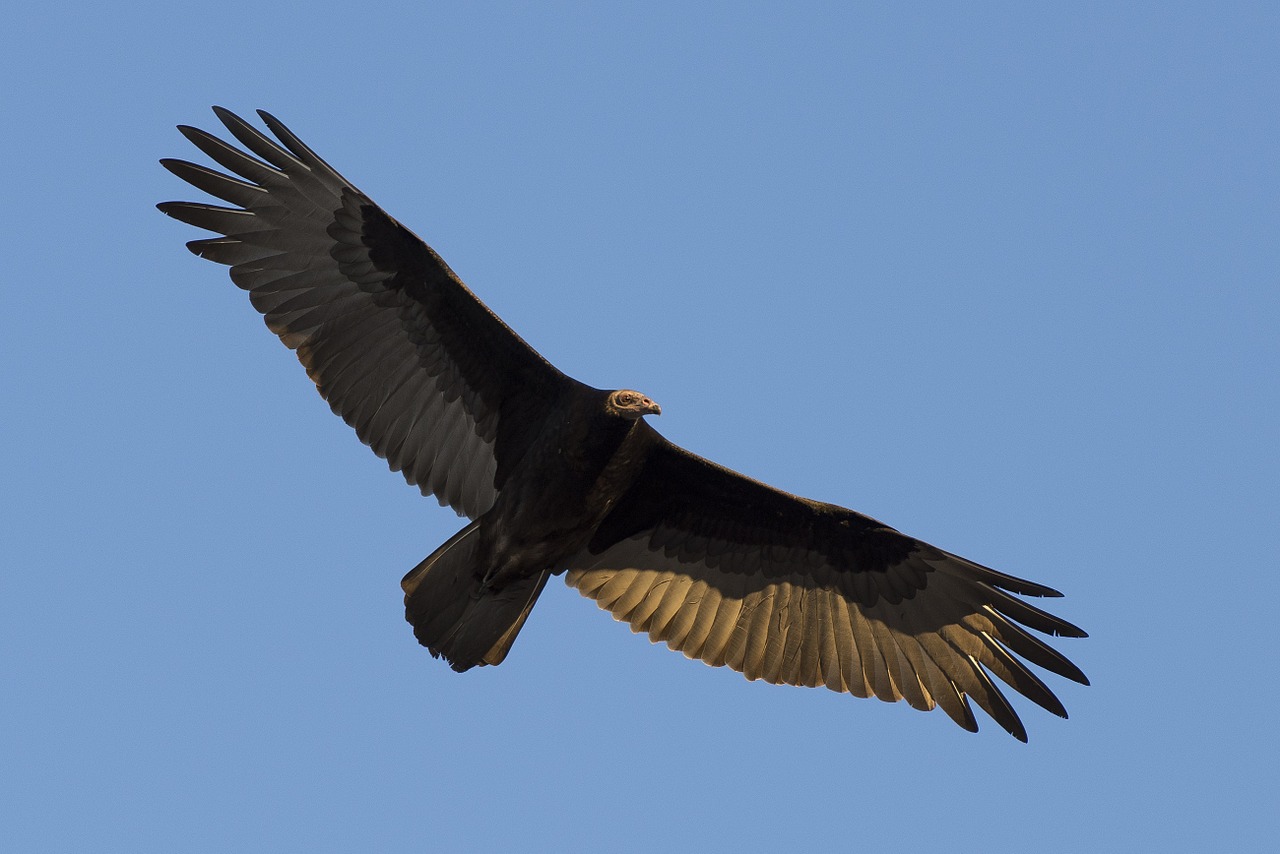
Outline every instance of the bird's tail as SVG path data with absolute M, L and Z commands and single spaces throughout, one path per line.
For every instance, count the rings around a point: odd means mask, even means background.
M 472 522 L 448 540 L 404 577 L 402 587 L 405 592 L 406 619 L 413 627 L 416 638 L 436 657 L 443 656 L 457 672 L 479 665 L 497 665 L 503 661 L 545 584 L 548 572 L 533 578 L 517 580 L 496 591 L 483 588 L 475 563 L 478 523 Z

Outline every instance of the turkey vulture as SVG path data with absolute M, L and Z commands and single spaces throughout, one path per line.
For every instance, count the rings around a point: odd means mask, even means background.
M 214 113 L 247 152 L 192 126 L 178 128 L 189 141 L 232 175 L 179 159 L 160 161 L 172 173 L 232 207 L 171 201 L 157 206 L 169 216 L 220 235 L 186 244 L 195 255 L 230 266 L 230 275 L 286 346 L 294 350 L 323 397 L 390 468 L 472 521 L 403 578 L 406 614 L 419 642 L 458 671 L 502 663 L 550 575 L 558 575 L 615 617 L 685 655 L 776 684 L 816 686 L 929 710 L 939 705 L 961 728 L 977 731 L 970 697 L 1013 736 L 1025 742 L 1026 730 L 991 675 L 1049 711 L 1066 718 L 1062 704 L 1022 660 L 1087 685 L 1078 667 L 1031 632 L 1084 638 L 1083 630 L 1018 598 L 1060 596 L 1056 590 L 963 559 L 846 508 L 790 495 L 699 457 L 665 440 L 643 417 L 661 413 L 657 403 L 635 390 L 597 390 L 566 376 L 538 354 L 480 302 L 434 251 L 327 164 L 273 116 L 258 112 L 275 141 L 223 108 Z

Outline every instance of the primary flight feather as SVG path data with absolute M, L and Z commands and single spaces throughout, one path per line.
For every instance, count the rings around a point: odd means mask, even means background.
M 1026 730 L 992 676 L 1056 715 L 1067 717 L 1062 704 L 1025 662 L 1087 685 L 1081 670 L 1032 632 L 1083 638 L 1083 630 L 1020 599 L 1060 595 L 1050 588 L 995 571 L 919 541 L 852 510 L 791 495 L 714 464 L 667 441 L 643 419 L 661 408 L 639 391 L 594 389 L 559 372 L 482 304 L 433 250 L 334 170 L 275 118 L 259 112 L 274 141 L 226 109 L 214 112 L 244 150 L 194 127 L 180 132 L 227 173 L 181 160 L 160 161 L 172 173 L 232 207 L 188 202 L 163 202 L 161 212 L 219 235 L 187 244 L 195 254 L 224 265 L 282 343 L 294 350 L 334 412 L 410 483 L 473 520 L 402 579 L 407 617 L 419 641 L 458 670 L 502 662 L 550 575 L 558 575 L 630 627 L 691 657 L 776 684 L 818 686 L 929 710 L 939 705 L 960 727 L 977 730 L 970 698 L 1016 738 L 1026 741 Z

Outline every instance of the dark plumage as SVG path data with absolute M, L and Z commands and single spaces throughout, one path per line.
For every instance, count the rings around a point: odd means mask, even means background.
M 549 576 L 555 573 L 621 620 L 693 658 L 774 683 L 817 686 L 930 710 L 937 705 L 966 730 L 978 729 L 967 699 L 972 698 L 1006 730 L 1025 742 L 1025 730 L 991 674 L 1052 713 L 1067 716 L 1059 701 L 1022 660 L 1087 685 L 1081 670 L 1023 626 L 1051 635 L 1084 637 L 1084 631 L 1017 598 L 1061 595 L 1054 590 L 969 562 L 846 508 L 789 495 L 691 454 L 665 440 L 642 417 L 661 410 L 637 391 L 599 391 L 567 377 L 538 355 L 470 292 L 435 252 L 326 164 L 276 119 L 260 112 L 276 143 L 230 112 L 215 107 L 216 115 L 250 155 L 196 128 L 180 127 L 182 134 L 232 175 L 180 160 L 161 161 L 172 173 L 233 207 L 171 201 L 158 207 L 174 218 L 221 235 L 187 244 L 196 255 L 224 264 L 275 333 L 299 358 L 331 407 L 396 472 L 473 521 L 403 578 L 407 616 L 419 641 L 458 670 L 502 662 Z

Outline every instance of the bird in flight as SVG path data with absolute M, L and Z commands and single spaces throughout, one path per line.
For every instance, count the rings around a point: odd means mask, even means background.
M 1061 596 L 1056 590 L 963 559 L 844 507 L 791 495 L 709 461 L 666 440 L 645 419 L 662 411 L 641 391 L 594 389 L 558 371 L 478 300 L 434 250 L 328 165 L 272 115 L 258 112 L 274 140 L 226 109 L 213 109 L 240 148 L 194 127 L 180 126 L 181 133 L 225 172 L 175 158 L 160 161 L 179 178 L 231 206 L 169 201 L 157 207 L 167 215 L 218 235 L 187 243 L 193 254 L 230 267 L 230 275 L 281 341 L 295 352 L 328 404 L 393 471 L 472 521 L 402 578 L 405 612 L 419 642 L 458 671 L 502 663 L 550 576 L 556 575 L 636 631 L 688 656 L 776 684 L 815 686 L 928 710 L 939 707 L 962 728 L 978 730 L 970 699 L 1017 739 L 1026 741 L 1026 730 L 995 679 L 1062 718 L 1067 711 L 1027 663 L 1085 685 L 1084 673 L 1036 634 L 1084 638 L 1084 631 L 1021 598 Z

